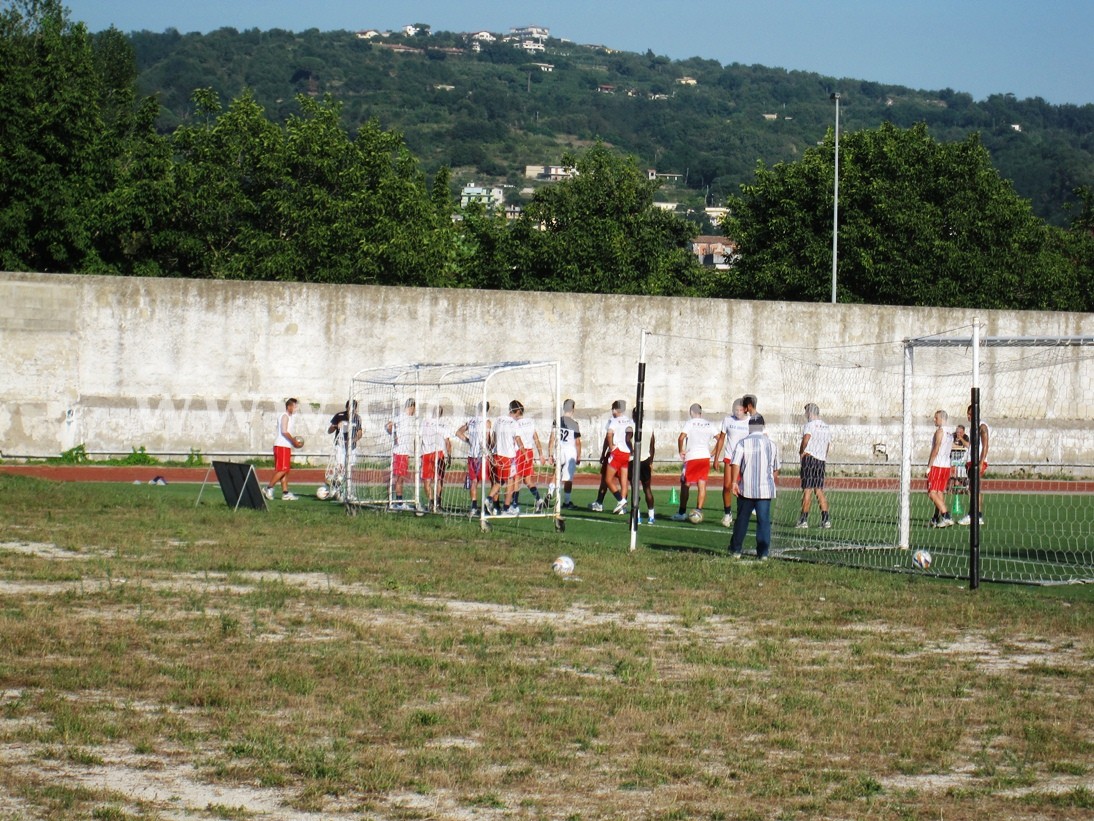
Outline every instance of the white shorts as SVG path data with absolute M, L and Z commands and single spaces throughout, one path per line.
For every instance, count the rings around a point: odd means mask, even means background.
M 563 449 L 560 453 L 561 465 L 560 463 L 562 481 L 566 482 L 573 481 L 577 467 L 577 455 L 576 450 L 569 450 Z

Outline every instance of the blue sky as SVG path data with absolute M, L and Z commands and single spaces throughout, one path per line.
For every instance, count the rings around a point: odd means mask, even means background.
M 550 0 L 546 2 L 469 0 L 405 0 L 381 3 L 365 0 L 157 0 L 64 0 L 73 18 L 96 32 L 113 25 L 123 31 L 148 30 L 210 31 L 220 27 L 302 30 L 391 29 L 421 21 L 436 30 L 507 32 L 511 27 L 534 24 L 549 28 L 553 36 L 639 52 L 648 50 L 677 59 L 697 56 L 725 63 L 759 64 L 930 90 L 952 88 L 982 99 L 993 93 L 1013 93 L 1020 98 L 1041 97 L 1051 103 L 1094 104 L 1094 0 L 745 0 L 630 0 Z

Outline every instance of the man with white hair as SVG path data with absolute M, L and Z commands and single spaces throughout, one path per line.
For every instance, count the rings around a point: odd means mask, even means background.
M 737 515 L 734 522 L 729 550 L 734 559 L 740 559 L 752 512 L 756 512 L 757 525 L 756 532 L 757 558 L 761 561 L 767 560 L 770 549 L 772 502 L 776 495 L 776 485 L 780 464 L 777 447 L 765 433 L 765 419 L 759 414 L 754 414 L 749 421 L 749 433 L 735 448 L 731 466 L 733 483 L 739 486 Z

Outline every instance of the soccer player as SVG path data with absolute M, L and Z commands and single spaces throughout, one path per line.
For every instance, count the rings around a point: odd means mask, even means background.
M 573 509 L 572 494 L 573 480 L 581 460 L 581 452 L 582 448 L 580 426 L 573 416 L 575 405 L 574 399 L 566 399 L 563 404 L 563 414 L 558 423 L 552 427 L 548 448 L 552 461 L 556 458 L 556 445 L 562 484 L 564 509 Z
M 429 418 L 424 420 L 421 427 L 422 450 L 420 476 L 424 483 L 431 513 L 439 511 L 441 506 L 444 478 L 451 456 L 451 435 L 449 427 L 444 417 L 444 405 L 436 405 Z
M 806 422 L 802 429 L 802 437 L 799 449 L 801 468 L 801 487 L 803 492 L 801 512 L 796 528 L 807 529 L 812 499 L 814 493 L 821 509 L 821 527 L 826 529 L 831 528 L 828 503 L 824 488 L 827 456 L 830 448 L 831 434 L 828 424 L 821 418 L 818 405 L 811 402 L 804 406 Z
M 934 415 L 935 431 L 932 438 L 932 445 L 928 463 L 929 467 L 927 475 L 928 495 L 936 510 L 927 527 L 947 528 L 955 524 L 946 505 L 945 495 L 951 470 L 950 452 L 953 442 L 953 434 L 945 431 L 944 427 L 948 420 L 948 414 L 943 410 L 937 410 Z
M 601 511 L 605 491 L 610 491 L 617 501 L 612 513 L 619 514 L 626 514 L 627 502 L 624 491 L 627 487 L 628 475 L 628 467 L 630 462 L 634 428 L 633 420 L 626 414 L 626 401 L 617 399 L 612 405 L 611 416 L 606 425 L 603 456 L 604 472 L 603 483 L 596 502 L 590 504 L 590 510 Z
M 776 485 L 780 464 L 777 446 L 765 433 L 765 419 L 757 413 L 749 419 L 749 434 L 736 445 L 731 464 L 733 482 L 739 485 L 737 516 L 733 528 L 729 551 L 736 560 L 741 558 L 745 538 L 753 511 L 756 513 L 757 525 L 756 533 L 757 559 L 766 561 L 770 549 L 771 531 L 771 504 L 776 495 Z
M 410 475 L 410 457 L 414 452 L 416 429 L 416 402 L 414 398 L 407 398 L 401 415 L 386 423 L 385 430 L 392 438 L 391 451 L 392 455 L 391 472 L 394 488 L 395 499 L 392 505 L 392 510 L 410 510 L 411 506 L 404 502 L 403 495 L 405 481 Z
M 515 417 L 515 408 L 521 404 L 514 399 L 509 405 L 508 413 L 494 420 L 492 432 L 493 457 L 492 464 L 492 483 L 488 498 L 484 501 L 488 513 L 495 516 L 499 511 L 498 503 L 501 499 L 502 488 L 504 488 L 504 504 L 500 511 L 508 515 L 518 515 L 519 511 L 512 505 L 512 500 L 518 481 L 515 470 L 517 455 L 520 448 Z
M 744 406 L 744 398 L 738 398 L 733 401 L 731 414 L 724 418 L 715 446 L 714 454 L 720 454 L 723 462 L 723 487 L 722 491 L 723 509 L 722 526 L 729 528 L 732 524 L 732 502 L 737 489 L 731 480 L 731 470 L 732 456 L 737 444 L 748 435 L 748 421 L 750 417 Z M 756 401 L 752 398 L 753 406 Z
M 291 450 L 303 446 L 303 441 L 294 433 L 295 423 L 294 417 L 299 404 L 297 398 L 289 398 L 285 404 L 285 411 L 279 416 L 273 449 L 275 466 L 275 474 L 264 490 L 265 497 L 271 501 L 274 497 L 274 486 L 280 482 L 283 501 L 294 501 L 300 498 L 288 490 L 288 476 L 291 469 Z
M 478 496 L 479 486 L 485 475 L 483 460 L 486 454 L 491 428 L 491 420 L 487 418 L 490 408 L 489 402 L 479 402 L 477 414 L 469 418 L 456 432 L 456 436 L 468 444 L 467 470 L 466 487 L 469 491 L 471 503 L 470 516 L 479 515 Z
M 655 434 L 651 432 L 649 439 L 649 445 L 648 456 L 639 463 L 639 481 L 647 506 L 647 524 L 655 524 L 655 499 L 652 487 L 652 472 L 655 453 Z
M 978 429 L 979 439 L 978 443 L 979 447 L 979 475 L 982 480 L 988 467 L 988 455 L 990 443 L 990 426 L 981 417 Z M 984 526 L 984 498 L 981 484 L 978 494 L 978 522 L 979 526 Z M 967 514 L 957 523 L 966 526 L 971 525 L 971 514 Z M 971 404 L 967 408 L 967 419 L 972 423 L 972 414 L 973 408 Z M 966 473 L 971 476 L 972 465 L 970 460 L 966 465 Z
M 514 498 L 512 503 L 514 514 L 519 513 L 518 493 L 521 482 L 528 487 L 534 500 L 534 513 L 541 513 L 545 507 L 534 478 L 534 465 L 537 454 L 540 464 L 545 462 L 541 440 L 536 430 L 534 420 L 524 415 L 524 406 L 519 400 L 513 400 L 509 406 L 515 422 L 518 449 L 515 467 Z
M 700 515 L 705 503 L 707 481 L 711 467 L 711 442 L 716 436 L 714 424 L 702 416 L 702 406 L 698 403 L 693 403 L 689 410 L 689 418 L 678 438 L 678 448 L 683 464 L 680 483 L 679 511 L 671 517 L 673 521 L 687 521 L 686 509 L 689 497 L 691 484 L 697 484 L 698 495 L 696 511 Z

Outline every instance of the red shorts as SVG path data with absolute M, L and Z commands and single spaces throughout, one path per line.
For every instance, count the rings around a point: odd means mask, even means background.
M 425 479 L 432 479 L 439 475 L 443 478 L 445 471 L 445 451 L 436 451 L 438 452 L 424 454 L 421 458 L 421 465 L 420 478 Z
M 494 482 L 499 483 L 508 480 L 512 474 L 513 462 L 513 458 L 504 456 L 494 455 L 492 462 L 492 472 L 491 477 Z
M 929 471 L 928 478 L 928 491 L 934 491 L 945 492 L 950 476 L 950 467 L 940 467 L 932 466 Z
M 983 477 L 986 473 L 989 464 L 985 461 L 980 462 L 980 476 Z M 965 464 L 967 475 L 971 470 L 971 461 L 967 461 Z
M 701 482 L 706 482 L 709 476 L 711 464 L 709 459 L 693 459 L 685 462 L 684 466 L 683 475 L 684 481 L 688 484 L 695 484 Z
M 408 478 L 410 474 L 409 469 L 409 456 L 406 454 L 393 454 L 392 459 L 392 474 L 394 478 L 401 479 Z
M 532 476 L 534 471 L 534 461 L 533 450 L 525 448 L 518 451 L 516 459 L 516 466 L 515 475 L 522 478 Z
M 631 457 L 631 453 L 620 449 L 613 449 L 609 457 L 609 465 L 618 472 L 626 469 L 629 464 Z
M 291 458 L 292 448 L 280 446 L 274 446 L 274 461 L 275 471 L 279 472 L 284 471 L 288 471 L 291 467 Z
M 482 457 L 467 457 L 467 472 L 471 482 L 479 482 L 483 479 L 482 468 Z M 488 472 L 486 479 L 490 478 Z

